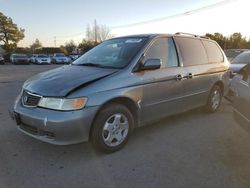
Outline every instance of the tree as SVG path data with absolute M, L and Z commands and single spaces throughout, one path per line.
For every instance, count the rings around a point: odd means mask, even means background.
M 33 51 L 42 47 L 42 44 L 37 38 L 34 43 L 31 45 L 30 46 L 30 47 Z
M 234 34 L 230 35 L 229 40 L 231 45 L 230 48 L 240 48 L 241 46 L 241 44 L 243 41 L 241 33 L 232 33 Z
M 112 37 L 114 36 L 111 33 L 111 31 L 109 27 L 105 25 L 98 25 L 96 20 L 95 19 L 93 26 L 91 27 L 88 23 L 86 30 L 86 36 L 87 40 L 92 41 L 96 41 L 94 42 L 99 43 Z
M 67 54 L 67 48 L 66 50 L 65 46 L 61 45 L 60 48 L 60 52 L 63 52 L 61 53 Z
M 67 54 L 69 54 L 73 52 L 77 47 L 77 46 L 73 40 L 69 40 L 71 41 L 65 43 L 65 48 L 67 52 Z
M 224 36 L 223 35 L 219 33 L 215 33 L 213 34 L 207 33 L 206 36 L 217 42 L 221 47 L 221 48 L 226 49 L 235 49 L 244 48 L 249 49 L 250 47 L 250 40 L 245 37 L 244 36 L 243 38 L 241 33 L 234 33 L 228 37 Z
M 105 25 L 99 25 L 98 29 L 98 33 L 97 38 L 99 41 L 100 42 L 101 42 L 108 39 L 113 37 L 113 35 L 112 35 L 110 30 L 109 27 L 108 27 Z
M 207 33 L 205 36 L 209 37 L 211 39 L 216 41 L 221 47 L 221 48 L 225 49 L 223 48 L 226 48 L 226 42 L 227 38 L 220 33 L 216 33 L 212 34 Z
M 21 28 L 18 28 L 17 24 L 14 23 L 11 18 L 6 16 L 1 12 L 0 13 L 0 43 L 3 43 L 3 46 L 6 51 L 9 52 L 16 48 L 17 47 L 17 43 L 25 37 L 24 32 L 25 30 Z
M 99 44 L 94 41 L 86 40 L 85 39 L 78 45 L 78 49 L 79 47 L 81 49 L 83 53 L 85 53 L 97 45 Z

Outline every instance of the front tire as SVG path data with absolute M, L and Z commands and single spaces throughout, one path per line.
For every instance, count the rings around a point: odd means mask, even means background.
M 218 85 L 215 85 L 211 90 L 208 98 L 207 103 L 205 107 L 206 111 L 210 113 L 213 113 L 217 111 L 220 106 L 222 98 L 222 94 L 223 96 L 221 89 Z
M 129 110 L 125 106 L 118 104 L 110 104 L 102 109 L 95 119 L 92 129 L 91 134 L 91 140 L 93 144 L 94 147 L 98 150 L 109 153 L 117 151 L 121 149 L 127 142 L 129 137 L 132 132 L 134 125 L 134 120 L 133 116 Z

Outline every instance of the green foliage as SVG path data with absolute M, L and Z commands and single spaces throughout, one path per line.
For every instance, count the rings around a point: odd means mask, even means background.
M 9 52 L 16 48 L 17 47 L 17 43 L 25 37 L 24 32 L 25 30 L 21 28 L 17 28 L 19 27 L 14 23 L 13 22 L 11 18 L 6 16 L 1 12 L 0 13 L 0 43 L 3 43 L 3 46 L 6 51 Z
M 38 49 L 34 52 L 40 54 L 49 54 L 58 53 L 62 53 L 64 52 L 60 49 L 62 48 L 54 47 L 45 47 Z
M 222 49 L 249 49 L 250 47 L 250 40 L 245 37 L 243 37 L 241 33 L 234 33 L 228 37 L 224 36 L 220 33 L 216 33 L 212 34 L 208 33 L 205 35 L 213 40 L 214 40 L 220 45 Z
M 35 41 L 30 47 L 33 51 L 42 47 L 42 46 L 41 42 L 37 39 Z
M 81 48 L 83 53 L 85 53 L 100 43 L 96 43 L 95 41 L 85 40 L 85 39 L 77 46 L 80 48 Z
M 68 54 L 67 50 L 65 46 L 61 45 L 60 48 L 60 52 L 65 53 L 63 54 Z
M 73 52 L 77 47 L 77 46 L 72 39 L 70 42 L 66 42 L 64 47 L 66 51 L 66 54 L 69 54 Z
M 12 52 L 14 53 L 18 53 L 27 54 L 31 54 L 32 52 L 30 48 L 26 47 L 25 48 L 23 47 L 19 47 L 15 48 L 16 49 Z

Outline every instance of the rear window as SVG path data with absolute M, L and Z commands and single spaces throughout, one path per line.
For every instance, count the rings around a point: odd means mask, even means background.
M 202 40 L 202 44 L 203 43 L 207 53 L 208 57 L 209 64 L 210 63 L 214 63 L 223 62 L 224 59 L 222 53 L 217 44 L 211 41 L 208 41 Z
M 208 62 L 208 58 L 204 47 L 200 39 L 191 38 L 185 37 L 175 37 L 175 40 L 179 48 L 182 58 L 185 67 L 186 66 L 190 66 L 194 65 L 207 64 Z

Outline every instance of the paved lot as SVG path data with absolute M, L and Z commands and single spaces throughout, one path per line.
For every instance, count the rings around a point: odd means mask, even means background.
M 136 130 L 125 148 L 118 152 L 108 155 L 97 153 L 92 149 L 90 144 L 86 143 L 68 146 L 55 146 L 35 140 L 17 131 L 15 124 L 8 116 L 7 110 L 13 103 L 15 98 L 20 91 L 23 81 L 32 75 L 55 67 L 54 65 L 44 66 L 29 65 L 25 66 L 4 65 L 0 67 L 0 182 L 0 188 L 16 187 L 20 188 L 49 187 L 100 187 L 104 188 L 125 187 L 131 188 L 135 187 L 148 188 L 167 187 L 172 188 L 179 187 L 202 188 L 206 187 L 219 188 L 250 188 L 250 136 L 236 125 L 233 119 L 231 105 L 225 100 L 221 108 L 216 114 L 206 114 L 200 109 L 163 120 L 156 124 L 141 128 Z

